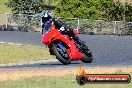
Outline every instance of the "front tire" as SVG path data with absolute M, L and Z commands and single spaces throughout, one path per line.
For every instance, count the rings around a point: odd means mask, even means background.
M 69 57 L 68 53 L 66 52 L 67 57 L 64 57 L 60 52 L 61 49 L 59 48 L 57 44 L 53 44 L 52 47 L 52 49 L 56 57 L 59 61 L 65 65 L 67 65 L 71 63 L 71 59 Z

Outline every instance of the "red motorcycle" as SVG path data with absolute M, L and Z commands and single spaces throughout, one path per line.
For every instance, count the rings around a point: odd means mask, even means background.
M 60 32 L 58 25 L 54 25 L 56 24 L 52 25 L 48 31 L 45 32 L 47 33 L 42 34 L 42 43 L 46 44 L 48 46 L 50 54 L 53 55 L 55 55 L 58 60 L 62 63 L 66 65 L 71 63 L 71 61 L 80 60 L 85 63 L 91 63 L 93 59 L 93 58 L 92 54 L 88 48 L 85 44 L 85 43 L 81 41 L 81 44 L 78 39 L 80 37 L 77 37 L 78 31 L 77 29 L 72 29 L 69 31 L 70 35 L 67 34 L 62 32 L 61 30 Z

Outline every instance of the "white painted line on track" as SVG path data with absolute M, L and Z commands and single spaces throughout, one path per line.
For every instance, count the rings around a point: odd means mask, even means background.
M 0 44 L 4 44 L 15 45 L 19 45 L 17 46 L 21 45 L 23 44 L 18 43 L 14 43 L 8 42 L 10 43 L 4 42 L 0 42 Z
M 7 42 L 5 42 L 0 42 L 0 44 L 3 44 Z

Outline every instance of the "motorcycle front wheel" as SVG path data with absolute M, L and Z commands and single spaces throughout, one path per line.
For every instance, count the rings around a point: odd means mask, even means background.
M 71 59 L 70 59 L 65 47 L 62 47 L 65 49 L 62 50 L 57 44 L 53 44 L 52 47 L 53 52 L 58 60 L 65 65 L 67 65 L 71 63 Z

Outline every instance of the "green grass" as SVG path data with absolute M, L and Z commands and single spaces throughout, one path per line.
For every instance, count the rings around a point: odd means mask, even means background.
M 49 59 L 53 59 L 54 57 L 50 55 L 48 49 L 43 47 L 37 46 L 19 45 L 21 46 L 12 45 L 4 44 L 0 44 L 0 64 L 16 63 L 18 63 L 30 61 L 42 60 Z
M 0 82 L 0 88 L 132 88 L 132 83 L 128 84 L 86 84 L 83 86 L 81 86 L 76 83 L 75 76 L 69 75 L 71 76 L 57 77 L 36 77 L 32 78 L 22 79 L 15 81 L 6 81 Z
M 11 13 L 11 9 L 6 6 L 5 3 L 9 2 L 7 1 L 9 0 L 0 0 L 0 13 Z
M 0 0 L 0 4 L 4 4 L 5 3 L 9 1 L 7 0 Z
M 11 9 L 6 6 L 7 5 L 1 4 L 0 5 L 0 13 L 11 13 Z

